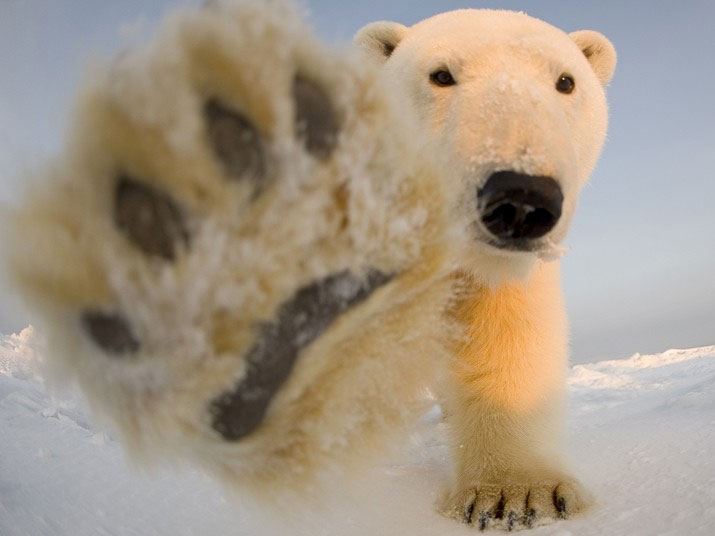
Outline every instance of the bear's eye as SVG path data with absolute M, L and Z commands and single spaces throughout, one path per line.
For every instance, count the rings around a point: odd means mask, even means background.
M 439 86 L 448 86 L 455 85 L 456 82 L 449 71 L 443 69 L 433 72 L 430 76 L 430 80 L 435 84 Z
M 556 89 L 560 92 L 566 94 L 572 93 L 575 87 L 575 82 L 573 77 L 567 74 L 562 74 L 558 79 L 556 83 Z

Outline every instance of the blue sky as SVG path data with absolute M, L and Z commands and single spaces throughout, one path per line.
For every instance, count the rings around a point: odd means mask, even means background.
M 611 126 L 604 154 L 584 194 L 568 240 L 570 250 L 564 260 L 564 281 L 572 328 L 572 351 L 575 361 L 715 343 L 715 100 L 710 96 L 715 90 L 715 1 L 699 0 L 678 3 L 664 0 L 573 2 L 564 0 L 534 1 L 369 1 L 348 5 L 337 1 L 315 0 L 305 2 L 317 34 L 327 42 L 348 43 L 355 31 L 369 21 L 387 19 L 409 24 L 439 12 L 462 7 L 484 7 L 522 10 L 566 30 L 596 29 L 611 38 L 619 53 L 619 65 L 609 91 Z M 127 42 L 123 35 L 138 27 L 148 32 L 166 8 L 179 3 L 165 0 L 0 0 L 0 199 L 12 198 L 20 173 L 58 151 L 72 96 L 84 65 L 90 58 L 107 56 Z M 0 332 L 16 331 L 26 324 L 0 292 Z

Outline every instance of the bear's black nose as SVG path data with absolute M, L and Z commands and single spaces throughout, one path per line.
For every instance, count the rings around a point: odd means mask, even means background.
M 507 246 L 511 243 L 534 239 L 544 236 L 556 225 L 561 215 L 563 199 L 563 194 L 557 182 L 552 177 L 527 175 L 509 171 L 500 171 L 491 175 L 484 186 L 477 192 L 478 206 L 482 221 L 491 234 L 498 238 L 501 243 Z

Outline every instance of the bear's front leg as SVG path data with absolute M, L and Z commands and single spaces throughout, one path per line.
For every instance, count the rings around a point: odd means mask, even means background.
M 446 400 L 448 421 L 451 427 L 456 470 L 454 485 L 445 504 L 445 513 L 483 530 L 490 526 L 502 526 L 510 530 L 521 526 L 531 527 L 551 519 L 564 518 L 585 508 L 587 501 L 578 483 L 564 472 L 560 449 L 567 347 L 566 321 L 560 284 L 558 263 L 538 264 L 526 282 L 510 282 L 493 289 L 470 282 L 469 291 L 457 308 L 456 315 L 466 326 L 465 340 L 461 341 L 454 367 L 453 384 Z

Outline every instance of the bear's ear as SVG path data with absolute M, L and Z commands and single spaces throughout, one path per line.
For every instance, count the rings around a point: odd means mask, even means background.
M 583 52 L 601 82 L 604 86 L 608 84 L 611 79 L 614 72 L 617 60 L 616 52 L 614 47 L 608 39 L 602 34 L 595 31 L 583 30 L 573 32 L 569 34 L 571 38 Z
M 365 26 L 357 32 L 353 40 L 354 45 L 358 46 L 372 58 L 381 62 L 385 62 L 390 56 L 404 36 L 408 28 L 401 24 L 394 22 L 380 21 L 371 23 Z

